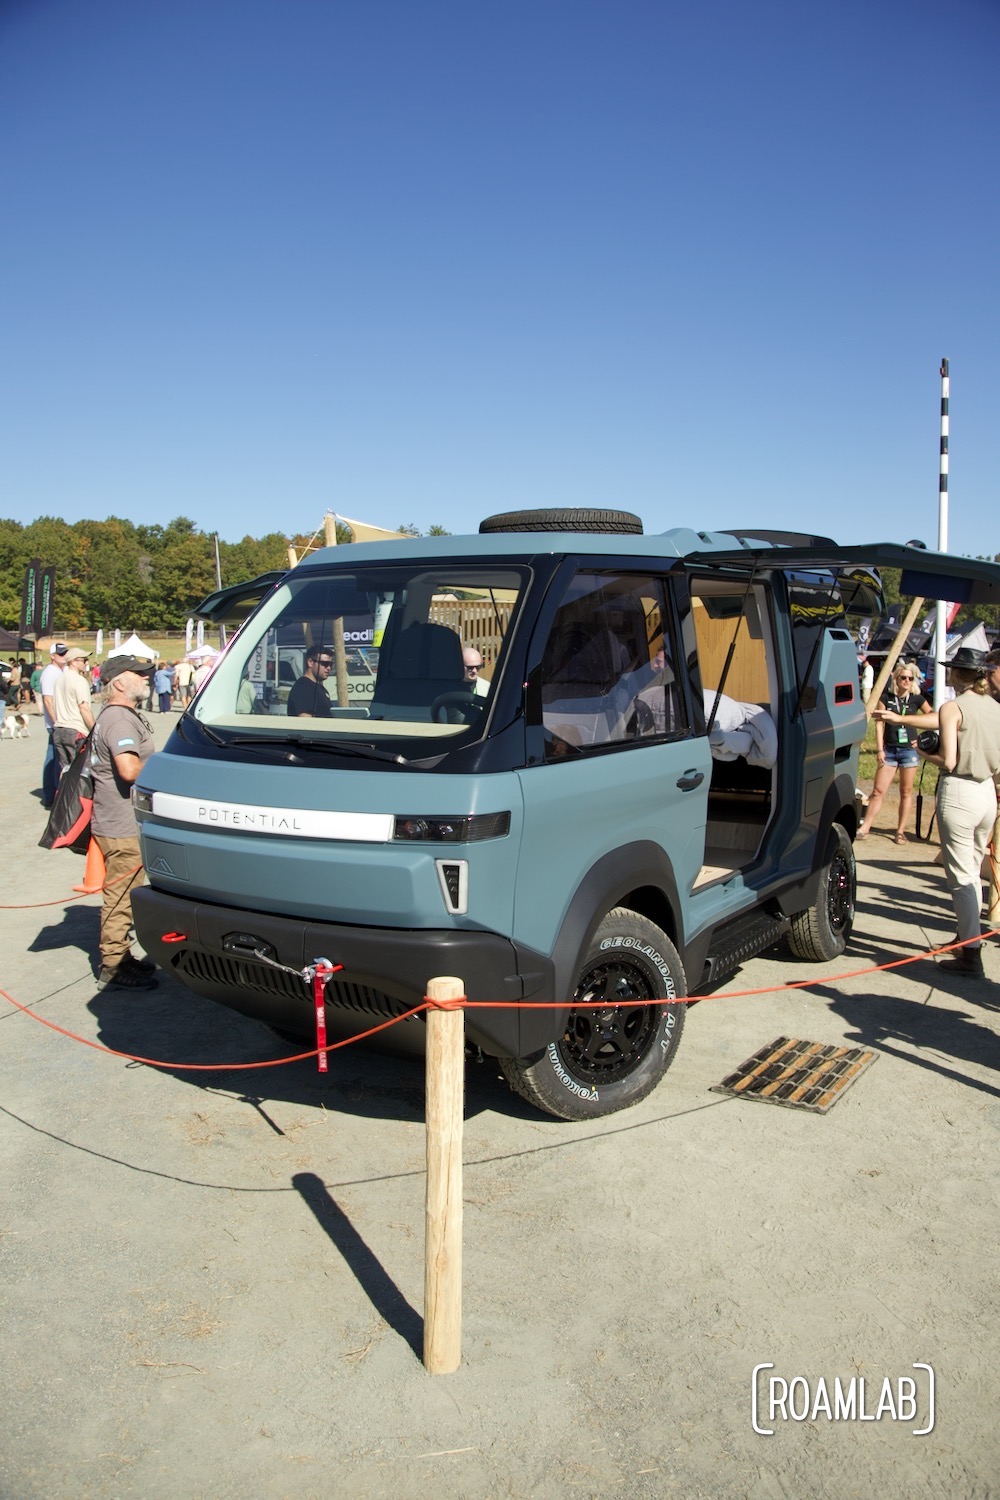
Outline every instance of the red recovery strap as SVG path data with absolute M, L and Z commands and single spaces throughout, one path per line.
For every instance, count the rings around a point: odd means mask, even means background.
M 328 1070 L 328 1055 L 326 1049 L 327 1037 L 325 1013 L 325 987 L 331 975 L 343 966 L 333 965 L 328 959 L 317 959 L 310 967 L 312 971 L 312 985 L 315 1014 L 316 1040 L 318 1071 L 325 1074 Z

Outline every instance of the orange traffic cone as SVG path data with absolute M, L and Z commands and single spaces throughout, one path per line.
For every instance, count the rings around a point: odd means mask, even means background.
M 72 887 L 74 891 L 89 894 L 97 893 L 103 891 L 105 880 L 105 862 L 104 857 L 96 839 L 91 837 L 87 852 L 83 882 Z

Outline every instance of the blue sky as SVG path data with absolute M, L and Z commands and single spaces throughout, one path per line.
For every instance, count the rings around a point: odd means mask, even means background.
M 936 546 L 941 356 L 951 359 L 951 551 L 1000 553 L 1000 321 L 998 301 L 1000 5 L 994 0 L 659 0 L 5 0 L 0 7 L 0 516 L 168 520 L 181 513 L 225 538 L 315 529 L 327 508 L 379 524 L 474 530 L 489 512 L 550 504 L 635 509 L 650 532 L 681 524 L 817 529 L 845 541 L 921 538 Z

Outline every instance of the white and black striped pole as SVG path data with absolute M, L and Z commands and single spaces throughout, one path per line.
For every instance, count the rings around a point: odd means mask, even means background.
M 948 358 L 943 358 L 940 370 L 941 384 L 940 449 L 938 530 L 938 551 L 945 552 L 948 547 L 948 484 L 949 462 L 949 403 L 950 387 Z M 935 636 L 935 668 L 933 702 L 936 711 L 944 700 L 948 619 L 948 601 L 938 600 L 936 607 Z

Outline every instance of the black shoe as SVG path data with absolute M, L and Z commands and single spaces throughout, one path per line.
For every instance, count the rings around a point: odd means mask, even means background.
M 977 947 L 967 947 L 956 950 L 953 954 L 937 962 L 939 968 L 953 974 L 963 974 L 981 978 L 985 978 L 981 949 Z
M 148 974 L 154 973 L 158 967 L 156 963 L 147 957 L 137 958 L 133 952 L 127 956 L 131 959 L 131 963 L 135 965 L 141 972 Z
M 141 989 L 146 990 L 158 987 L 158 980 L 150 973 L 142 969 L 129 953 L 121 961 L 115 969 L 101 968 L 97 981 L 98 990 L 109 988 L 123 988 L 137 990 Z

